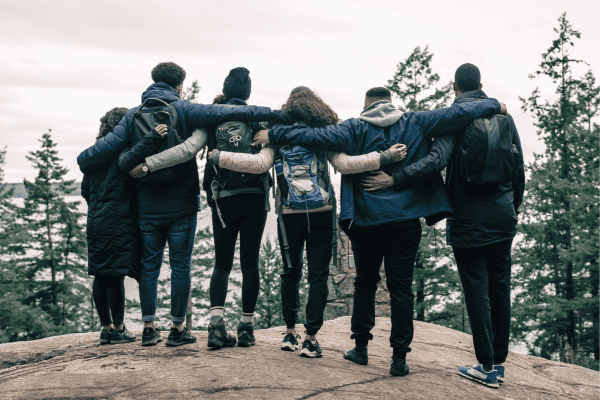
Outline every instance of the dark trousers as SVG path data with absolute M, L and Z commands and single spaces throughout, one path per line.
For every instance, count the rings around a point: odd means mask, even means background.
M 123 323 L 125 299 L 124 277 L 115 277 L 101 276 L 94 278 L 93 285 L 93 295 L 94 301 L 100 320 L 102 326 L 108 326 L 113 323 L 117 327 Z
M 385 270 L 387 287 L 391 298 L 391 313 L 392 327 L 390 341 L 395 353 L 409 353 L 413 335 L 413 323 L 414 303 L 412 289 L 412 284 L 415 258 L 421 238 L 421 225 L 418 219 L 396 222 L 368 227 L 353 227 L 350 233 L 356 268 L 355 289 L 351 325 L 352 337 L 360 347 L 367 344 L 374 337 L 370 332 L 375 325 L 375 297 L 378 283 L 381 279 L 379 270 L 383 261 Z
M 499 364 L 505 361 L 508 353 L 510 322 L 510 297 L 511 253 L 512 239 L 480 247 L 468 248 L 453 247 L 455 257 L 464 292 L 468 315 L 473 335 L 473 339 L 476 357 L 479 363 L 486 365 Z
M 240 237 L 240 266 L 242 274 L 242 305 L 243 313 L 253 313 L 258 299 L 260 280 L 258 265 L 259 261 L 260 247 L 267 216 L 265 194 L 240 194 L 217 200 L 226 227 L 223 226 L 214 207 L 212 213 L 215 253 L 215 265 L 210 284 L 210 307 L 221 307 L 225 305 L 227 293 L 229 276 L 233 266 L 234 256 L 238 233 Z
M 323 313 L 327 303 L 328 291 L 327 282 L 329 274 L 329 265 L 332 255 L 332 240 L 333 232 L 332 211 L 282 215 L 289 247 L 291 267 L 287 262 L 283 249 L 284 249 L 282 234 L 278 224 L 278 235 L 284 265 L 281 282 L 282 316 L 288 328 L 293 328 L 298 318 L 299 304 L 299 284 L 302 275 L 304 243 L 306 243 L 307 264 L 309 289 L 306 307 L 306 316 L 305 327 L 308 335 L 315 335 L 323 325 Z

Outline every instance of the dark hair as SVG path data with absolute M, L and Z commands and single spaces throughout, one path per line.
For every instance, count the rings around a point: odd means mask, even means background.
M 469 63 L 465 63 L 458 68 L 455 73 L 455 82 L 458 87 L 462 93 L 480 89 L 480 80 L 481 78 L 479 69 L 474 65 Z
M 366 97 L 380 99 L 391 98 L 391 92 L 387 88 L 381 87 L 375 87 L 368 90 L 365 95 Z
M 215 96 L 215 97 L 212 104 L 226 104 L 228 100 L 226 96 L 223 94 L 219 94 Z
M 293 117 L 296 120 L 302 122 L 310 127 L 323 127 L 340 122 L 338 116 L 318 95 L 308 88 L 300 88 L 302 89 L 292 91 L 292 93 L 285 104 L 281 108 Z
M 186 76 L 185 70 L 178 65 L 172 62 L 163 62 L 154 67 L 151 73 L 152 78 L 155 83 L 163 82 L 172 87 L 175 88 L 181 84 L 182 84 Z
M 127 108 L 114 108 L 105 114 L 100 120 L 101 124 L 99 133 L 96 139 L 99 139 L 105 136 L 114 129 L 125 115 L 128 110 Z

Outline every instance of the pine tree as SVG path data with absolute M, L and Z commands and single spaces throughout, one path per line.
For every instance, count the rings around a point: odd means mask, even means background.
M 39 308 L 50 315 L 53 325 L 63 332 L 74 332 L 90 329 L 81 322 L 87 315 L 84 307 L 80 307 L 81 303 L 87 303 L 90 293 L 86 271 L 87 249 L 84 227 L 80 220 L 83 215 L 76 210 L 80 202 L 65 202 L 64 195 L 72 189 L 74 181 L 63 179 L 68 170 L 61 166 L 50 131 L 42 136 L 40 150 L 30 152 L 27 158 L 39 172 L 33 183 L 24 179 L 24 184 L 28 193 L 20 217 L 27 223 L 30 230 L 30 241 L 26 247 L 27 256 L 18 264 L 27 287 L 28 296 L 24 303 Z
M 518 264 L 515 275 L 516 296 L 513 314 L 517 322 L 512 326 L 514 339 L 530 341 L 530 353 L 547 358 L 557 358 L 563 361 L 573 361 L 573 352 L 583 354 L 579 361 L 586 365 L 592 351 L 598 359 L 598 189 L 598 145 L 599 127 L 591 121 L 598 114 L 599 92 L 591 71 L 581 79 L 574 77 L 574 67 L 583 61 L 571 58 L 570 49 L 580 34 L 571 27 L 565 13 L 558 19 L 560 27 L 553 29 L 559 36 L 542 56 L 540 67 L 531 77 L 548 77 L 555 86 L 557 97 L 555 101 L 542 100 L 539 89 L 535 89 L 528 99 L 521 98 L 523 110 L 533 113 L 538 134 L 544 141 L 546 148 L 544 154 L 535 154 L 535 161 L 528 166 L 531 177 L 528 183 L 523 210 L 524 215 L 521 230 L 525 236 L 519 243 Z
M 268 237 L 263 242 L 261 246 L 259 267 L 261 278 L 261 286 L 258 301 L 256 307 L 255 327 L 261 329 L 284 325 L 282 314 L 282 307 L 280 285 L 280 274 L 283 267 L 278 243 L 274 247 Z

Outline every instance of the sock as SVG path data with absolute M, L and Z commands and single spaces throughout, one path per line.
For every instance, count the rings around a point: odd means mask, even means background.
M 493 370 L 493 365 L 487 365 L 481 364 L 482 366 L 483 371 L 487 373 L 492 372 Z
M 253 319 L 254 313 L 242 313 L 241 322 L 252 323 L 253 321 Z
M 210 309 L 210 313 L 211 317 L 218 316 L 223 316 L 224 311 L 224 307 L 211 307 Z

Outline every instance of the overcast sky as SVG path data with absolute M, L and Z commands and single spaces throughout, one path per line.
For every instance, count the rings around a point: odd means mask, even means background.
M 587 61 L 599 80 L 600 49 L 599 0 L 507 0 L 500 2 L 473 0 L 415 1 L 316 0 L 204 1 L 24 1 L 0 0 L 0 146 L 8 149 L 5 182 L 17 182 L 34 178 L 36 173 L 25 158 L 27 152 L 39 148 L 38 140 L 49 128 L 71 179 L 82 180 L 75 160 L 78 154 L 93 143 L 99 127 L 99 118 L 114 107 L 133 107 L 139 105 L 141 93 L 151 84 L 150 71 L 158 62 L 175 61 L 187 70 L 186 86 L 196 79 L 201 87 L 200 103 L 208 103 L 221 91 L 223 80 L 231 68 L 243 66 L 250 70 L 253 90 L 249 103 L 279 108 L 294 86 L 310 86 L 345 119 L 357 116 L 361 112 L 365 90 L 386 84 L 396 70 L 397 63 L 405 60 L 416 46 L 427 46 L 435 54 L 432 67 L 444 83 L 452 81 L 455 68 L 468 61 L 480 67 L 485 93 L 506 103 L 517 124 L 523 144 L 526 161 L 532 161 L 533 153 L 542 151 L 531 117 L 521 111 L 518 96 L 526 97 L 539 85 L 543 96 L 553 97 L 553 87 L 547 79 L 527 79 L 538 67 L 541 57 L 557 36 L 553 30 L 561 13 L 566 10 L 568 20 L 583 36 L 575 42 L 573 56 Z

